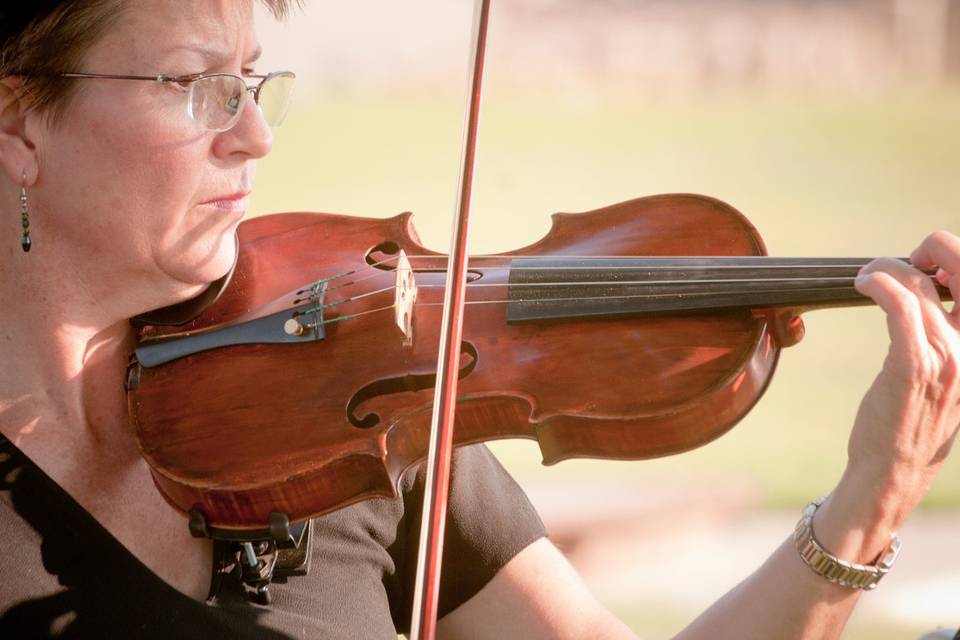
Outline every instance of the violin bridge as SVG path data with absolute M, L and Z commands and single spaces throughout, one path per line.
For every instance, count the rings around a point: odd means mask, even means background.
M 397 261 L 396 272 L 395 297 L 395 320 L 404 337 L 404 346 L 410 346 L 413 341 L 413 329 L 412 325 L 413 313 L 413 307 L 417 293 L 417 288 L 411 266 L 405 252 L 401 250 Z

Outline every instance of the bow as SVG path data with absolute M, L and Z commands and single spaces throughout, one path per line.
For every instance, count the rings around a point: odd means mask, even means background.
M 446 517 L 459 365 L 468 258 L 466 249 L 480 103 L 483 66 L 490 0 L 476 0 L 472 44 L 473 56 L 469 72 L 470 89 L 464 131 L 463 154 L 458 191 L 457 211 L 453 226 L 451 247 L 448 263 L 430 438 L 426 467 L 427 471 L 410 636 L 411 640 L 433 640 L 436 626 L 442 552 Z

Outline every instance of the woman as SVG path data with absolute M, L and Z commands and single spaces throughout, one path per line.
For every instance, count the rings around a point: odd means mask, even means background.
M 162 500 L 128 430 L 123 375 L 135 340 L 127 318 L 192 298 L 228 271 L 235 257 L 234 234 L 245 210 L 257 160 L 270 151 L 269 109 L 255 109 L 252 97 L 224 75 L 213 81 L 192 75 L 237 74 L 264 92 L 278 88 L 253 72 L 258 50 L 250 2 L 77 0 L 40 2 L 29 8 L 5 9 L 0 21 L 0 220 L 6 220 L 0 264 L 0 350 L 0 428 L 4 436 L 4 500 L 0 501 L 0 604 L 4 637 L 58 635 L 75 636 L 392 637 L 407 624 L 411 562 L 420 478 L 408 476 L 403 501 L 368 501 L 317 520 L 312 568 L 277 585 L 272 606 L 257 606 L 244 599 L 241 584 L 227 575 L 210 596 L 213 544 L 189 536 L 184 519 Z M 893 260 L 879 260 L 865 267 L 856 285 L 887 312 L 891 342 L 889 357 L 861 405 L 850 439 L 848 466 L 835 490 L 805 523 L 825 550 L 818 556 L 875 565 L 942 465 L 960 425 L 960 310 L 943 308 L 929 279 L 916 269 Z M 451 531 L 455 553 L 449 558 L 440 629 L 443 638 L 633 637 L 627 629 L 595 601 L 547 538 L 528 504 L 482 447 L 458 452 Z M 832 582 L 803 562 L 791 535 L 762 567 L 695 620 L 679 637 L 837 638 L 858 599 L 859 590 Z M 928 237 L 910 258 L 917 268 L 936 269 L 938 282 L 960 294 L 960 238 L 941 231 Z M 263 0 L 281 15 L 288 3 Z

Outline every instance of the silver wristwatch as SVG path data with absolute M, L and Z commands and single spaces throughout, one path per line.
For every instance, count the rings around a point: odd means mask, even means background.
M 807 504 L 795 529 L 794 537 L 799 554 L 803 561 L 816 573 L 829 581 L 851 589 L 873 590 L 881 579 L 890 569 L 899 555 L 901 544 L 899 537 L 895 534 L 891 536 L 891 542 L 872 566 L 844 561 L 824 549 L 815 538 L 812 526 L 812 521 L 815 513 L 826 497 L 820 497 Z

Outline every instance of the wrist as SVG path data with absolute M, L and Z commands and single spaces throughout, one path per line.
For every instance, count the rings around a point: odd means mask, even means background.
M 886 547 L 874 561 L 867 563 L 855 562 L 834 555 L 818 541 L 812 522 L 816 514 L 827 498 L 820 497 L 810 502 L 803 510 L 794 532 L 794 539 L 799 556 L 811 570 L 828 581 L 848 589 L 873 590 L 892 567 L 900 553 L 901 543 L 899 537 L 892 536 Z
M 814 525 L 819 542 L 834 555 L 857 563 L 871 563 L 888 547 L 891 538 L 901 527 L 912 507 L 905 503 L 903 491 L 897 489 L 895 484 L 887 484 L 882 491 L 872 483 L 865 485 L 858 479 L 845 473 L 842 480 L 815 514 Z
M 847 466 L 835 490 L 838 495 L 837 501 L 855 510 L 864 520 L 895 530 L 899 530 L 925 494 L 932 480 L 932 475 L 911 465 L 905 464 L 888 464 L 872 465 L 861 462 L 857 464 L 851 461 Z M 854 504 L 860 505 L 859 509 L 854 508 Z

